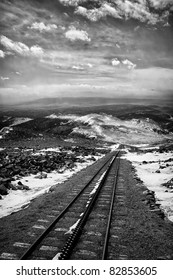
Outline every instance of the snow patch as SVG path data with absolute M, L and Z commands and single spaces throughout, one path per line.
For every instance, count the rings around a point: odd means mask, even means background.
M 19 117 L 21 118 L 15 118 L 13 122 L 13 124 L 11 124 L 11 126 L 15 126 L 20 124 L 33 120 L 30 118 L 25 118 Z
M 168 161 L 170 163 L 166 166 L 167 160 L 173 159 L 173 152 L 158 153 L 158 151 L 142 153 L 132 153 L 128 151 L 123 157 L 132 162 L 132 163 L 136 170 L 138 177 L 143 181 L 145 186 L 149 189 L 155 192 L 156 197 L 161 204 L 161 208 L 163 209 L 169 220 L 173 221 L 173 193 L 171 189 L 169 190 L 161 184 L 163 184 L 167 182 L 173 178 L 173 161 Z
M 35 177 L 38 177 L 34 175 L 26 176 L 21 178 L 20 181 L 22 184 L 26 185 L 31 189 L 26 191 L 22 190 L 9 190 L 9 194 L 5 196 L 1 196 L 4 198 L 0 201 L 0 218 L 9 215 L 14 212 L 18 211 L 22 208 L 28 206 L 31 201 L 32 200 L 42 194 L 49 191 L 50 187 L 54 185 L 62 183 L 81 170 L 87 167 L 92 164 L 93 164 L 93 161 L 88 159 L 86 156 L 82 158 L 86 161 L 82 163 L 76 163 L 76 166 L 72 169 L 70 169 L 62 170 L 62 174 L 55 171 L 48 173 L 47 174 L 47 178 L 39 179 Z M 17 180 L 12 182 L 13 184 L 17 184 L 19 180 Z M 101 158 L 101 156 L 94 156 L 95 159 Z
M 55 119 L 60 118 L 55 114 L 51 114 L 51 115 L 44 117 L 47 118 L 51 119 Z

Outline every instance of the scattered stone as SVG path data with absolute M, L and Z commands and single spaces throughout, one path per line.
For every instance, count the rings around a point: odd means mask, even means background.
M 7 189 L 2 183 L 0 186 L 0 195 L 7 195 L 8 193 Z

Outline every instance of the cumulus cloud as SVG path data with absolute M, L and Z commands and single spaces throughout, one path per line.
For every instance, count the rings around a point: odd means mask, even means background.
M 43 49 L 37 45 L 31 46 L 30 48 L 26 45 L 25 44 L 20 42 L 16 42 L 10 39 L 5 36 L 2 35 L 0 38 L 0 43 L 8 50 L 18 54 L 22 56 L 29 56 L 31 55 L 39 57 L 43 55 L 44 53 Z
M 84 70 L 84 68 L 80 66 L 74 66 L 76 65 L 72 66 L 72 69 L 79 70 Z
M 31 54 L 34 56 L 39 57 L 44 55 L 44 51 L 43 50 L 40 46 L 36 45 L 35 45 L 31 47 L 30 50 Z
M 20 42 L 15 42 L 5 36 L 2 35 L 0 38 L 0 41 L 2 45 L 8 49 L 8 50 L 13 51 L 24 56 L 28 55 L 29 49 L 29 47 L 24 44 Z
M 136 66 L 137 65 L 133 63 L 127 59 L 126 59 L 122 61 L 122 64 L 126 65 L 129 70 L 130 68 L 130 70 L 135 68 Z
M 120 14 L 118 12 L 114 7 L 107 3 L 103 3 L 101 7 L 97 9 L 98 8 L 90 9 L 86 9 L 85 7 L 79 6 L 76 9 L 75 13 L 87 17 L 89 20 L 94 21 L 98 21 L 100 18 L 108 16 L 111 16 L 115 18 L 122 18 Z
M 89 0 L 59 0 L 60 2 L 61 3 L 66 6 L 76 6 L 83 3 L 87 2 Z
M 85 17 L 91 21 L 97 21 L 104 17 L 109 16 L 116 18 L 128 20 L 126 19 L 134 18 L 132 19 L 137 19 L 142 22 L 146 22 L 150 24 L 155 25 L 157 22 L 164 21 L 167 16 L 169 15 L 164 12 L 161 14 L 156 13 L 152 12 L 151 11 L 150 7 L 152 6 L 156 8 L 161 8 L 165 7 L 168 3 L 173 3 L 173 0 L 163 0 L 165 1 L 159 0 L 138 0 L 134 1 L 130 0 L 120 0 L 112 1 L 114 0 L 110 1 L 104 1 L 100 7 L 99 8 L 95 8 L 93 4 L 93 8 L 87 9 L 88 8 L 82 6 L 82 1 L 75 1 L 75 4 L 73 3 L 76 8 L 74 13 L 81 15 Z M 101 2 L 98 0 L 94 1 L 99 3 Z
M 116 66 L 120 65 L 120 61 L 116 58 L 112 59 L 111 63 L 112 61 L 112 66 Z
M 5 77 L 1 76 L 1 80 L 6 81 L 4 80 L 9 80 L 9 77 Z
M 44 32 L 48 32 L 53 31 L 57 29 L 57 25 L 55 24 L 48 24 L 46 25 L 42 22 L 38 23 L 40 22 L 35 22 L 31 25 L 30 29 L 39 30 L 37 31 Z
M 173 0 L 150 0 L 151 5 L 156 8 L 164 8 L 168 5 L 172 5 L 173 7 Z
M 5 53 L 1 50 L 0 51 L 0 58 L 4 58 L 5 57 Z
M 71 41 L 81 40 L 82 41 L 89 42 L 92 40 L 89 37 L 89 36 L 87 32 L 83 30 L 79 30 L 77 29 L 73 26 L 71 26 L 69 30 L 65 33 L 65 37 Z
M 129 70 L 133 70 L 136 66 L 136 64 L 132 63 L 130 60 L 126 59 L 125 59 L 121 61 L 119 59 L 115 58 L 113 58 L 111 62 L 112 66 L 118 67 L 116 66 L 121 66 L 125 65 Z

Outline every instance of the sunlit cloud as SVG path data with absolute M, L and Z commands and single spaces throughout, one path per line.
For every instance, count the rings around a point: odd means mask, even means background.
M 0 58 L 4 58 L 5 57 L 5 53 L 1 50 L 0 51 Z
M 92 41 L 91 40 L 89 37 L 88 33 L 86 31 L 77 29 L 73 26 L 72 25 L 66 33 L 65 32 L 65 37 L 71 41 L 75 41 L 78 40 L 88 42 Z
M 132 1 L 132 0 L 118 0 L 114 1 L 104 1 L 100 7 L 96 8 L 95 7 L 87 9 L 87 8 L 82 6 L 82 1 L 77 1 L 72 4 L 76 7 L 75 12 L 75 14 L 78 14 L 83 16 L 87 18 L 88 20 L 93 21 L 97 21 L 107 16 L 110 16 L 114 18 L 124 19 L 127 20 L 133 18 L 131 19 L 136 19 L 142 22 L 145 22 L 154 25 L 158 23 L 163 21 L 165 22 L 168 17 L 169 13 L 165 12 L 161 13 L 151 12 L 150 8 L 149 1 L 143 0 Z M 151 0 L 151 6 L 155 7 L 156 8 L 161 8 L 166 7 L 168 3 L 169 3 L 173 4 L 173 0 L 166 0 L 166 2 L 165 2 L 161 0 Z M 101 2 L 99 1 L 94 1 L 99 4 Z
M 151 5 L 156 8 L 163 8 L 169 5 L 169 4 L 173 6 L 173 0 L 150 0 Z
M 81 4 L 86 2 L 89 0 L 59 0 L 60 2 L 61 3 L 66 6 L 78 6 L 76 5 Z
M 16 42 L 10 39 L 5 36 L 2 35 L 0 38 L 0 42 L 6 49 L 22 56 L 35 56 L 39 57 L 43 55 L 44 53 L 43 49 L 40 46 L 36 45 L 35 45 L 29 48 L 26 44 L 20 42 Z
M 121 62 L 129 68 L 127 69 L 134 69 L 136 66 L 137 65 L 133 63 L 127 59 L 126 59 Z
M 42 22 L 34 22 L 31 26 L 30 28 L 29 26 L 30 29 L 37 30 L 41 32 L 49 32 L 53 31 L 57 29 L 57 25 L 55 24 L 47 24 L 47 25 Z
M 116 58 L 114 58 L 113 60 L 112 58 L 111 64 L 112 62 L 112 66 L 116 66 L 120 65 L 120 61 Z
M 5 77 L 1 76 L 1 80 L 6 81 L 4 80 L 9 80 L 9 77 Z

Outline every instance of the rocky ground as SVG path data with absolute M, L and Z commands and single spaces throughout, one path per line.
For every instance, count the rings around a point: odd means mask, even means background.
M 2 199 L 2 195 L 8 195 L 8 192 L 10 189 L 15 190 L 29 190 L 28 186 L 23 184 L 20 180 L 23 177 L 30 175 L 35 175 L 35 178 L 42 179 L 46 178 L 48 173 L 55 171 L 58 173 L 62 173 L 68 169 L 73 169 L 77 163 L 81 163 L 85 162 L 85 156 L 88 160 L 95 161 L 94 155 L 95 156 L 106 151 L 101 150 L 90 147 L 75 146 L 71 147 L 62 147 L 46 149 L 30 148 L 25 147 L 7 148 L 0 151 L 0 199 Z M 18 179 L 17 184 L 15 183 Z

